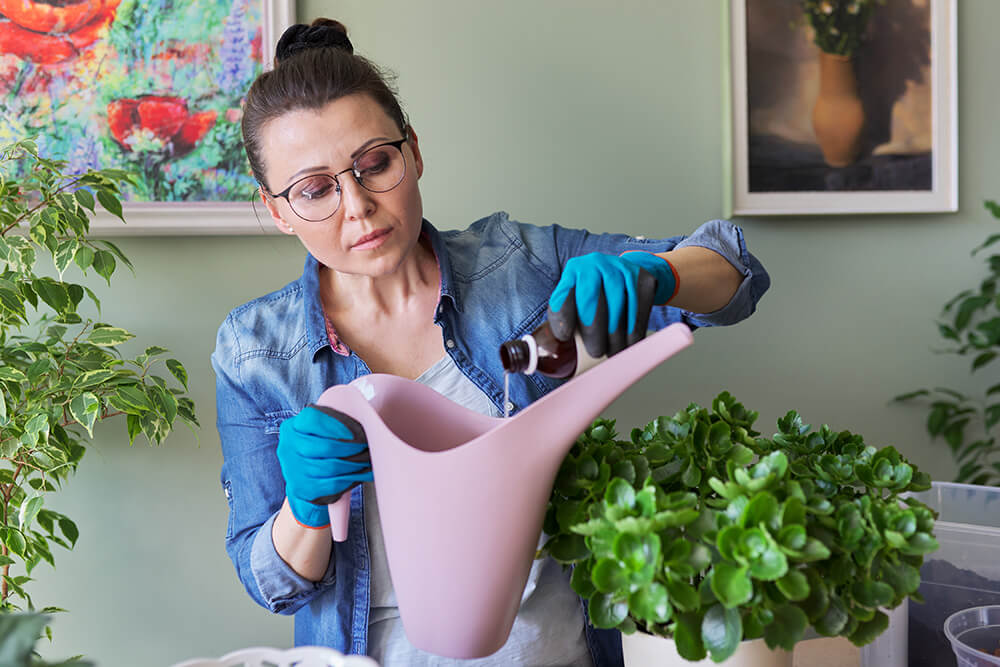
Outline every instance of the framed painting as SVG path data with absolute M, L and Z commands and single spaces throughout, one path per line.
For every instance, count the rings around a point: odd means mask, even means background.
M 124 192 L 126 223 L 101 213 L 91 226 L 101 234 L 261 233 L 274 227 L 258 221 L 251 204 L 255 187 L 243 150 L 240 126 L 242 100 L 252 80 L 270 66 L 277 37 L 294 21 L 294 0 L 0 0 L 0 145 L 32 135 L 47 156 L 68 161 L 71 173 L 93 168 L 123 168 L 136 175 L 137 185 Z
M 727 207 L 735 215 L 830 214 L 948 212 L 958 210 L 956 0 L 728 0 L 729 92 Z

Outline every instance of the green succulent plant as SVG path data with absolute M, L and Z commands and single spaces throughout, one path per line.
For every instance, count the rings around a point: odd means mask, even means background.
M 820 636 L 845 636 L 858 646 L 870 642 L 889 626 L 884 611 L 918 595 L 922 558 L 938 547 L 932 532 L 936 515 L 929 508 L 904 494 L 930 488 L 930 480 L 891 447 L 879 449 L 866 445 L 861 436 L 824 427 L 815 431 L 793 411 L 778 420 L 778 432 L 766 439 L 752 428 L 759 414 L 748 410 L 725 391 L 714 400 L 711 411 L 694 404 L 670 417 L 660 417 L 632 431 L 629 440 L 617 440 L 614 420 L 598 419 L 577 440 L 557 475 L 544 522 L 549 538 L 540 553 L 572 566 L 571 587 L 586 599 L 594 626 L 672 637 L 681 656 L 691 661 L 710 657 L 718 663 L 731 656 L 742 640 L 763 637 L 769 647 L 791 650 L 811 625 Z

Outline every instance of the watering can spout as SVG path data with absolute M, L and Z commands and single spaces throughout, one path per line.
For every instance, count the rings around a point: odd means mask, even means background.
M 406 635 L 416 647 L 441 656 L 462 659 L 484 657 L 504 645 L 514 621 L 542 528 L 546 505 L 560 464 L 581 432 L 624 391 L 662 362 L 692 342 L 691 330 L 680 322 L 651 335 L 574 378 L 510 418 L 492 418 L 464 408 L 423 384 L 391 375 L 372 374 L 326 390 L 316 402 L 352 416 L 363 425 L 369 444 L 376 494 L 389 566 Z M 334 539 L 346 539 L 350 502 L 347 493 L 329 508 Z

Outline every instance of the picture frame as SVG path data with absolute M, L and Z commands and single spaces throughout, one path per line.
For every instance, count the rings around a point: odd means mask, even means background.
M 124 223 L 101 208 L 90 222 L 96 236 L 277 233 L 264 206 L 252 206 L 257 187 L 246 163 L 241 134 L 242 100 L 250 84 L 261 72 L 271 68 L 276 41 L 295 18 L 295 0 L 95 0 L 52 3 L 47 0 L 5 3 L 0 28 L 0 107 L 5 111 L 0 127 L 0 144 L 32 136 L 46 157 L 67 161 L 70 174 L 92 169 L 118 168 L 135 175 L 135 184 L 123 190 Z
M 958 208 L 957 0 L 896 0 L 884 4 L 869 0 L 856 3 L 816 0 L 778 4 L 767 0 L 728 0 L 724 25 L 728 79 L 725 94 L 728 111 L 724 124 L 725 204 L 726 215 L 799 215 L 956 212 Z M 828 18 L 839 5 L 854 9 L 870 2 L 872 9 L 853 60 L 848 56 L 824 56 L 815 38 L 828 32 L 811 24 Z M 851 83 L 838 82 L 832 73 L 845 58 L 853 64 L 855 101 L 832 112 L 817 109 L 820 91 L 849 95 Z M 848 43 L 848 34 L 830 25 L 829 34 L 838 36 L 837 47 Z M 851 118 L 859 108 L 863 119 L 859 133 Z M 829 139 L 837 134 L 852 137 L 837 144 Z M 809 5 L 820 17 L 806 16 Z M 880 66 L 865 68 L 866 59 Z M 828 124 L 817 129 L 817 117 Z M 836 119 L 832 131 L 828 128 L 830 118 Z M 843 130 L 854 124 L 855 134 Z

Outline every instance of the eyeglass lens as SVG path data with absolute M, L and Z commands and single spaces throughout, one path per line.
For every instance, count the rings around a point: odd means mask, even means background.
M 297 182 L 288 193 L 288 201 L 295 213 L 306 220 L 315 221 L 325 220 L 334 214 L 340 205 L 341 197 L 341 187 L 331 174 L 315 174 L 304 178 Z M 358 183 L 367 190 L 379 193 L 394 189 L 402 180 L 405 173 L 405 162 L 400 147 L 392 145 L 382 145 L 371 148 L 358 157 L 354 163 L 354 175 Z M 343 173 L 340 178 L 349 178 L 348 173 Z

